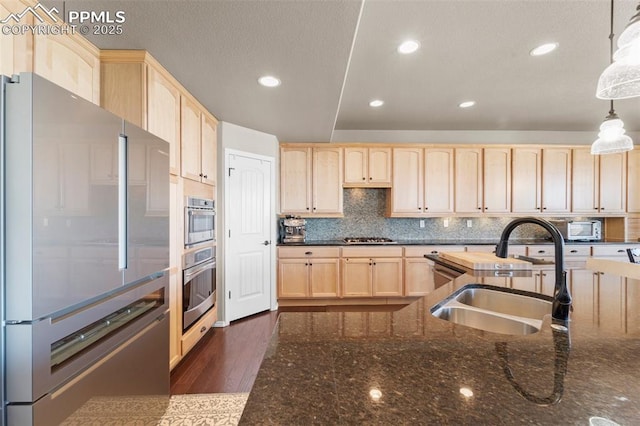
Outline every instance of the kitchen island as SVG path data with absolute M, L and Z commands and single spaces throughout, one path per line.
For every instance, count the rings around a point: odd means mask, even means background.
M 580 295 L 575 302 L 568 333 L 559 333 L 551 328 L 551 315 L 545 315 L 540 332 L 523 336 L 492 333 L 456 324 L 433 317 L 430 308 L 466 285 L 485 280 L 471 271 L 455 279 L 409 305 L 393 312 L 322 312 L 282 313 L 241 419 L 241 424 L 481 424 L 588 424 L 591 417 L 604 418 L 622 425 L 637 423 L 640 418 L 640 328 L 640 280 L 628 279 L 624 284 L 626 297 L 620 301 L 619 292 L 597 287 L 592 304 Z M 609 321 L 610 315 L 601 309 L 621 303 L 625 321 Z M 571 285 L 577 290 L 581 284 L 575 281 Z

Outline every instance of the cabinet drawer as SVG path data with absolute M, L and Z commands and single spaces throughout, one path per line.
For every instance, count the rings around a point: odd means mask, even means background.
M 618 256 L 622 256 L 627 257 L 626 249 L 634 247 L 630 245 L 629 246 L 625 245 L 612 245 L 604 244 L 602 245 L 596 245 L 592 246 L 592 253 L 593 257 L 600 257 L 607 256 L 611 257 Z
M 307 246 L 303 247 L 278 247 L 278 258 L 303 258 L 311 256 L 318 258 L 320 257 L 327 258 L 336 258 L 340 256 L 340 247 L 336 246 L 327 247 L 315 246 Z
M 589 257 L 591 254 L 591 246 L 585 245 L 566 245 L 564 253 L 568 257 L 574 256 L 581 257 Z
M 394 246 L 396 247 L 342 247 L 342 258 L 351 257 L 364 257 L 368 258 L 379 257 L 402 257 L 402 247 Z
M 442 251 L 445 252 L 461 252 L 465 251 L 465 246 L 461 245 L 429 245 L 425 246 L 408 246 L 404 247 L 405 257 L 422 257 L 426 254 L 431 254 L 435 255 Z
M 555 250 L 553 245 L 549 244 L 550 245 L 533 245 L 527 246 L 527 256 L 534 257 L 555 256 Z
M 210 310 L 198 321 L 182 336 L 181 343 L 182 354 L 183 358 L 187 354 L 215 323 L 217 319 L 217 308 L 215 307 Z

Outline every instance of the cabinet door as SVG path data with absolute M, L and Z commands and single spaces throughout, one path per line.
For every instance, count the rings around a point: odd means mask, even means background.
M 202 177 L 201 160 L 201 120 L 199 106 L 183 95 L 181 98 L 181 173 L 182 177 L 200 182 Z
M 483 187 L 484 200 L 483 205 L 483 211 L 491 213 L 503 213 L 511 211 L 511 149 L 507 148 L 484 148 L 483 176 L 484 180 Z
M 401 258 L 373 258 L 372 281 L 372 295 L 380 297 L 399 296 L 403 295 L 402 263 L 403 263 Z
M 573 269 L 569 271 L 570 273 L 570 291 L 572 298 L 573 311 L 570 318 L 588 324 L 594 324 L 597 320 L 597 304 L 598 290 L 597 286 L 598 278 L 598 273 L 591 270 L 583 269 Z
M 427 259 L 421 258 L 404 258 L 404 279 L 405 283 L 404 292 L 404 296 L 419 296 L 428 294 L 434 290 L 433 271 L 433 262 Z
M 513 158 L 512 167 L 512 211 L 522 213 L 540 213 L 541 209 L 541 150 L 533 148 L 514 148 L 512 154 Z
M 344 184 L 356 184 L 361 185 L 367 183 L 367 148 L 344 148 Z
M 454 210 L 454 150 L 450 148 L 428 148 L 424 150 L 424 213 L 452 213 Z
M 626 332 L 626 278 L 614 274 L 598 272 L 598 292 L 599 298 L 598 302 L 599 312 L 598 316 L 600 328 L 617 332 Z
M 600 178 L 599 182 L 600 206 L 601 213 L 624 213 L 626 209 L 626 153 L 616 153 L 614 154 L 600 155 Z
M 391 148 L 368 148 L 368 174 L 367 178 L 369 183 L 378 186 L 391 186 Z
M 32 71 L 32 62 L 31 54 L 33 46 L 33 36 L 30 31 L 26 33 L 18 35 L 8 34 L 3 34 L 0 37 L 0 75 L 5 75 L 9 76 L 23 72 L 28 72 Z M 19 2 L 2 2 L 5 4 L 0 4 L 0 14 L 3 18 L 7 17 L 12 13 L 19 13 L 23 11 L 25 5 Z M 30 14 L 22 17 L 21 23 L 29 25 L 33 25 L 34 17 Z
M 79 36 L 63 35 L 34 35 L 33 71 L 41 76 L 66 89 L 96 104 L 100 104 L 100 67 L 99 52 L 91 50 L 91 45 L 83 38 Z
M 280 170 L 281 174 L 280 179 L 280 197 L 281 203 L 280 207 L 282 213 L 303 214 L 309 214 L 311 211 L 311 172 L 312 168 L 311 159 L 311 148 L 299 147 L 289 147 L 285 148 L 281 148 L 280 161 Z
M 542 208 L 544 213 L 555 213 L 559 212 L 566 213 L 571 212 L 571 149 L 559 148 L 551 148 L 549 149 L 544 149 L 542 159 Z
M 640 149 L 635 149 L 632 151 L 627 152 L 627 192 L 628 196 L 627 203 L 627 212 L 632 213 L 640 213 Z
M 571 183 L 572 211 L 575 213 L 587 213 L 591 214 L 598 211 L 599 207 L 598 203 L 599 193 L 599 169 L 598 156 L 590 154 L 590 148 L 577 148 L 572 150 L 572 176 Z
M 342 276 L 342 297 L 371 297 L 372 293 L 372 268 L 373 260 L 364 258 L 347 258 L 342 260 L 341 264 Z
M 201 134 L 202 138 L 201 147 L 201 166 L 203 175 L 202 178 L 202 182 L 211 185 L 216 185 L 217 161 L 217 123 L 213 118 L 208 115 L 203 113 L 201 116 Z
M 308 281 L 309 271 L 309 259 L 281 259 L 278 263 L 279 270 L 278 281 L 278 298 L 302 298 L 309 297 L 309 288 Z
M 172 84 L 157 70 L 150 66 L 147 66 L 147 130 L 170 143 L 170 173 L 176 175 L 180 174 L 181 155 L 180 134 L 180 109 L 181 103 L 179 90 Z
M 397 148 L 393 150 L 393 182 L 391 192 L 391 215 L 397 214 L 399 216 L 420 216 L 423 212 L 423 187 L 424 183 L 423 170 L 423 150 L 419 148 Z
M 312 183 L 313 193 L 313 213 L 321 215 L 324 214 L 342 214 L 343 210 L 342 163 L 342 148 L 313 148 L 313 179 Z
M 455 209 L 456 213 L 477 213 L 481 212 L 483 199 L 482 174 L 483 168 L 482 149 L 465 149 L 455 149 Z
M 316 259 L 313 258 L 309 259 L 310 269 L 310 297 L 317 297 L 325 298 L 329 297 L 334 298 L 339 296 L 338 292 L 339 284 L 339 259 Z

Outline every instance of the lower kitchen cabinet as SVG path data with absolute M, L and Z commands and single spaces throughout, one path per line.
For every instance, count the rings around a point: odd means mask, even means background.
M 404 287 L 404 296 L 420 296 L 428 294 L 434 290 L 433 270 L 434 262 L 424 258 L 404 258 L 405 289 Z
M 195 323 L 182 335 L 181 342 L 181 352 L 183 357 L 191 350 L 208 330 L 213 327 L 217 319 L 217 307 L 213 307 Z
M 278 251 L 278 298 L 335 298 L 339 296 L 339 282 L 340 274 L 339 247 L 281 247 Z
M 342 297 L 395 297 L 403 295 L 403 263 L 401 247 L 389 247 L 363 248 L 349 247 L 343 249 L 341 265 L 342 271 L 342 287 L 341 291 Z

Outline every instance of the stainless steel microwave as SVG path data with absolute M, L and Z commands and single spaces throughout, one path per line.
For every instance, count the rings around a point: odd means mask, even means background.
M 558 229 L 566 241 L 596 241 L 602 239 L 601 222 L 596 220 L 592 221 L 551 221 Z
M 184 228 L 185 236 L 185 247 L 191 247 L 197 244 L 209 241 L 215 241 L 216 233 L 216 219 L 215 200 L 192 197 L 187 197 L 185 205 L 185 224 Z

